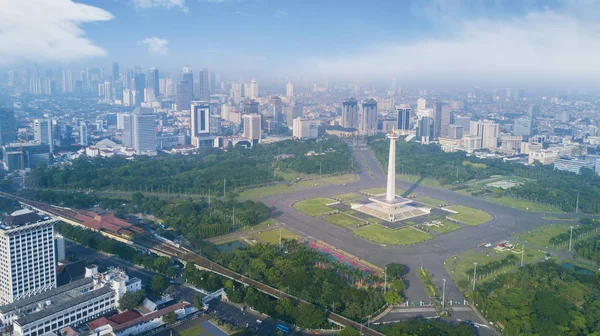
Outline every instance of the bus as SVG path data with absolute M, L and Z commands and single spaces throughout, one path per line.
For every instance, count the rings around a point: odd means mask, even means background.
M 290 332 L 289 327 L 286 326 L 281 324 L 277 324 L 276 327 L 277 329 L 285 334 L 288 334 Z

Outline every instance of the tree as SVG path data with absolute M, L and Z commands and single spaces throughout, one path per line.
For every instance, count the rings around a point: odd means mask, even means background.
M 120 299 L 118 303 L 119 305 L 119 310 L 128 310 L 132 309 L 136 307 L 141 303 L 145 296 L 145 294 L 142 289 L 138 291 L 129 291 L 123 294 Z
M 167 283 L 166 278 L 162 275 L 158 274 L 152 277 L 150 287 L 152 291 L 158 294 L 158 293 L 162 293 L 166 288 L 167 287 Z
M 387 273 L 388 277 L 392 278 L 396 278 L 401 277 L 405 274 L 406 270 L 405 265 L 400 264 L 396 263 L 391 263 L 386 265 L 387 269 Z
M 202 296 L 197 294 L 194 297 L 194 307 L 197 309 L 201 309 L 203 307 L 202 300 Z
M 348 326 L 349 327 L 346 327 L 341 331 L 338 333 L 338 336 L 360 336 L 360 332 L 353 328 Z
M 319 328 L 324 325 L 326 321 L 324 311 L 316 308 L 312 305 L 303 303 L 299 307 L 297 311 L 296 323 L 299 327 L 304 328 L 315 329 Z
M 175 297 L 177 294 L 177 290 L 175 286 L 171 284 L 172 285 L 168 285 L 168 286 L 165 290 L 165 294 L 170 295 L 168 296 Z
M 175 323 L 177 319 L 177 315 L 173 312 L 169 312 L 164 315 L 163 314 L 162 320 L 166 323 L 170 325 L 174 324 Z
M 384 293 L 384 298 L 387 304 L 391 305 L 395 305 L 399 304 L 403 302 L 403 298 L 398 294 L 400 293 L 393 291 L 388 291 L 385 295 Z
M 406 286 L 404 281 L 400 279 L 397 279 L 392 282 L 392 289 L 398 292 L 400 292 L 404 291 L 405 287 Z

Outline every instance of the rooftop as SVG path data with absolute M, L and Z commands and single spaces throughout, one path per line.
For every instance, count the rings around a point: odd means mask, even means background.
M 39 302 L 43 302 L 52 298 L 57 297 L 70 297 L 67 293 L 75 289 L 92 284 L 93 279 L 89 278 L 85 278 L 83 279 L 74 281 L 70 283 L 42 293 L 36 295 L 31 297 L 25 298 L 3 306 L 0 306 L 0 312 L 4 313 L 24 308 L 24 307 L 37 304 Z

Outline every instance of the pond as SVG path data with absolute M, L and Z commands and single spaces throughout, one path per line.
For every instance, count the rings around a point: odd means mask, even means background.
M 575 274 L 589 275 L 593 275 L 595 272 L 588 269 L 583 268 L 569 263 L 562 263 L 561 266 L 562 267 L 566 269 L 574 271 Z
M 222 252 L 230 252 L 234 250 L 239 248 L 243 248 L 248 247 L 243 242 L 236 240 L 231 242 L 219 245 L 216 246 L 217 249 Z

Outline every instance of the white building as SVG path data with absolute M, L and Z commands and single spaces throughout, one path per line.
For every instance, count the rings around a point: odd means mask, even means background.
M 311 127 L 310 120 L 304 118 L 298 117 L 293 120 L 293 137 L 298 139 L 309 138 L 310 136 L 310 131 Z
M 144 88 L 144 102 L 148 103 L 152 103 L 157 101 L 156 100 L 154 88 Z
M 377 132 L 377 127 L 378 114 L 377 109 L 377 102 L 373 99 L 366 99 L 362 104 L 362 111 L 359 117 L 359 131 L 363 134 L 371 135 Z
M 488 121 L 470 121 L 470 134 L 481 137 L 481 148 L 487 148 L 494 152 L 497 148 L 498 139 L 499 135 L 499 125 L 495 123 Z
M 33 123 L 34 135 L 34 140 L 41 144 L 49 144 L 51 153 L 53 150 L 53 140 L 52 123 L 52 119 L 34 119 Z
M 260 114 L 247 114 L 243 115 L 244 125 L 243 137 L 252 140 L 257 140 L 261 138 L 261 123 L 262 119 Z
M 108 101 L 111 101 L 112 99 L 112 87 L 111 82 L 107 81 L 104 84 L 104 99 Z
M 43 220 L 36 214 L 29 210 L 18 210 L 11 214 L 11 220 L 0 225 L 0 304 L 6 304 L 44 292 L 56 287 L 54 227 L 57 221 L 53 219 Z
M 286 97 L 291 98 L 293 98 L 294 94 L 294 87 L 292 83 L 290 82 L 289 81 L 286 85 Z
M 191 104 L 191 126 L 190 128 L 192 137 L 205 136 L 210 135 L 210 106 L 209 102 L 205 101 L 192 101 Z
M 139 155 L 144 154 L 152 155 L 156 153 L 156 146 L 155 119 L 151 109 L 138 107 L 133 112 L 131 120 L 131 130 L 134 151 Z
M 426 99 L 424 98 L 419 98 L 417 101 L 417 110 L 425 110 L 426 106 Z
M 129 89 L 124 89 L 123 92 L 123 98 L 122 105 L 125 106 L 130 106 L 134 105 L 132 95 L 132 91 Z
M 254 79 L 250 81 L 250 83 L 249 87 L 250 91 L 248 95 L 247 93 L 247 97 L 254 98 L 252 99 L 257 99 L 259 96 L 258 84 L 256 80 Z
M 80 131 L 79 129 L 80 139 L 80 145 L 84 147 L 88 146 L 88 131 L 87 124 L 84 122 L 83 121 L 80 125 Z

